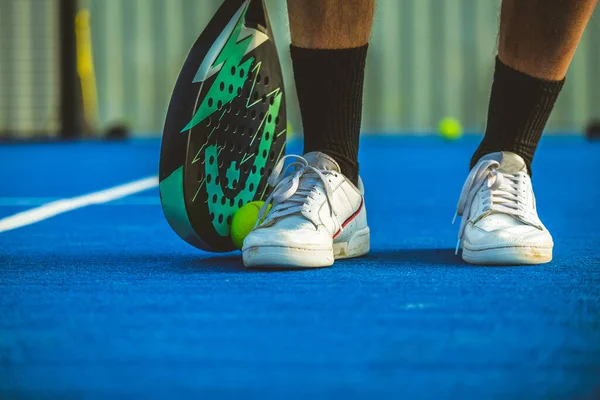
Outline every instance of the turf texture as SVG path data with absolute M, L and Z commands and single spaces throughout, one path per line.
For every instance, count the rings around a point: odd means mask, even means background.
M 467 137 L 452 144 L 432 137 L 365 137 L 361 149 L 361 171 L 366 187 L 366 203 L 372 234 L 372 251 L 367 257 L 339 262 L 332 268 L 302 271 L 246 271 L 238 253 L 217 255 L 200 252 L 180 240 L 165 223 L 155 189 L 102 205 L 90 206 L 0 235 L 0 399 L 155 398 L 413 398 L 600 399 L 600 145 L 579 138 L 545 137 L 534 163 L 534 183 L 540 216 L 556 240 L 553 263 L 532 267 L 483 267 L 466 265 L 453 254 L 458 227 L 450 224 L 477 138 Z M 0 147 L 0 218 L 54 200 L 88 193 L 158 173 L 159 142 L 153 139 L 116 143 L 72 143 L 45 145 L 9 145 Z M 289 151 L 297 151 L 299 143 L 291 143 Z

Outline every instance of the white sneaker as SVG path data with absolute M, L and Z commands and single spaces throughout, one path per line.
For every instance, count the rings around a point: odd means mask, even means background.
M 456 215 L 462 217 L 457 248 L 462 244 L 463 252 L 463 260 L 469 263 L 492 265 L 538 264 L 550 262 L 552 258 L 553 241 L 551 235 L 538 218 L 535 199 L 530 179 L 523 159 L 516 154 L 509 152 L 498 152 L 484 156 L 471 171 L 463 187 L 457 209 Z
M 274 187 L 272 194 L 268 197 L 259 215 L 259 222 L 265 213 L 267 217 L 245 238 L 242 250 L 243 263 L 247 267 L 278 267 L 301 268 L 331 266 L 335 259 L 356 257 L 366 254 L 370 247 L 370 232 L 367 221 L 362 182 L 356 187 L 341 173 L 339 165 L 325 153 L 313 152 L 303 156 L 286 156 L 278 163 L 269 179 L 269 185 Z M 289 159 L 294 161 L 284 169 L 284 162 Z M 273 207 L 266 213 L 269 204 Z

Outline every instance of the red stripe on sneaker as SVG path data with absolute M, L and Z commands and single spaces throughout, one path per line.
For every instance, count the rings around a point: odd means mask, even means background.
M 359 214 L 363 207 L 364 202 L 364 198 L 365 197 L 361 198 L 361 203 L 359 207 L 356 212 L 353 213 L 342 225 L 341 229 L 340 229 L 334 234 L 333 239 L 337 238 L 341 233 L 343 228 L 344 228 Z

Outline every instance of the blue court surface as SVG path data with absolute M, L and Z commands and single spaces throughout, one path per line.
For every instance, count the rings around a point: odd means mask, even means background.
M 393 398 L 600 399 L 600 143 L 587 143 L 583 138 L 545 137 L 534 163 L 534 183 L 541 217 L 555 238 L 554 262 L 536 267 L 482 267 L 466 265 L 454 253 L 458 225 L 450 225 L 477 137 L 449 144 L 434 137 L 364 137 L 361 150 L 361 169 L 367 190 L 366 201 L 372 233 L 372 251 L 368 257 L 339 262 L 333 268 L 299 271 L 246 271 L 237 252 L 219 255 L 198 251 L 176 237 L 163 217 L 156 187 L 108 203 L 80 208 L 24 227 L 0 233 L 0 399 L 157 398 Z M 0 219 L 57 200 L 91 193 L 157 174 L 160 143 L 156 140 L 135 140 L 118 143 L 89 142 L 65 144 L 0 146 Z M 300 143 L 293 143 L 288 150 L 297 152 Z

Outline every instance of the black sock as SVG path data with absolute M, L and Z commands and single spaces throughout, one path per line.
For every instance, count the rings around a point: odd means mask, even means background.
M 304 131 L 304 152 L 321 151 L 333 157 L 340 166 L 343 174 L 355 184 L 358 180 L 358 150 L 361 124 L 363 91 L 366 57 L 368 45 L 356 48 L 344 49 L 308 49 L 292 46 L 290 48 Z
M 565 80 L 557 81 L 550 81 L 536 78 L 520 72 L 502 63 L 497 56 L 494 79 L 489 106 L 487 126 L 484 138 L 471 159 L 471 168 L 486 154 L 502 151 L 508 151 L 520 155 L 524 160 L 530 174 L 533 157 L 555 102 L 563 86 Z

